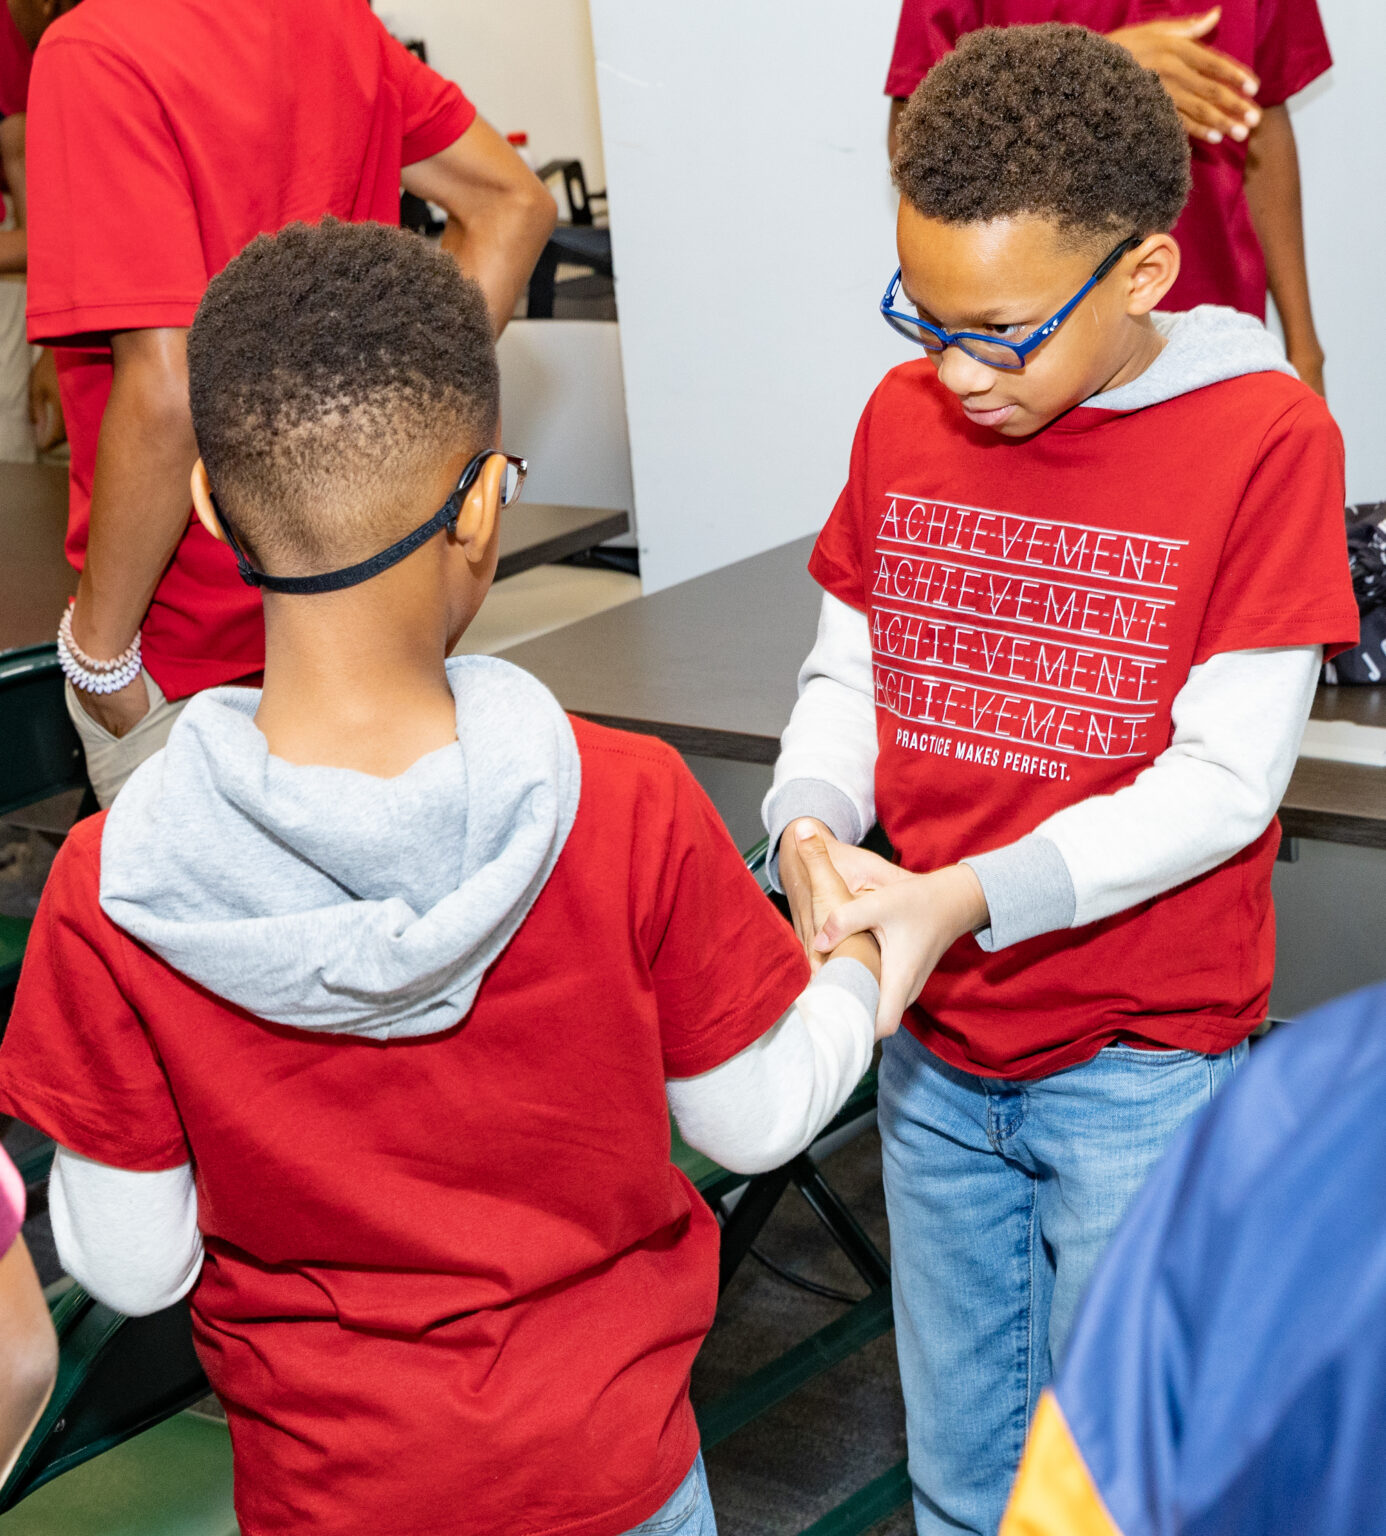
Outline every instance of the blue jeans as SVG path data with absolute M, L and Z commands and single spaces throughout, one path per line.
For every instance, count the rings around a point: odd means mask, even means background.
M 687 1476 L 667 1502 L 650 1518 L 628 1532 L 626 1536 L 717 1536 L 716 1525 L 701 1454 L 699 1454 Z
M 891 1245 L 897 1349 L 904 1394 L 916 1523 L 920 1536 L 994 1535 L 1000 1521 L 1034 1408 L 1066 1341 L 1086 1282 L 1135 1193 L 1181 1124 L 1210 1100 L 1244 1057 L 1245 1043 L 1219 1056 L 1110 1046 L 1089 1062 L 1035 1081 L 980 1078 L 946 1065 L 903 1029 L 885 1043 L 879 1079 L 879 1117 Z

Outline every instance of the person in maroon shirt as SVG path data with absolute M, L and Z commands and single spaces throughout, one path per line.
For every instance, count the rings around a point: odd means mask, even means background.
M 1192 141 L 1193 193 L 1174 232 L 1184 261 L 1166 307 L 1183 311 L 1204 303 L 1224 304 L 1264 319 L 1267 286 L 1282 320 L 1288 357 L 1303 380 L 1323 395 L 1323 352 L 1313 322 L 1305 261 L 1298 158 L 1286 101 L 1329 68 L 1332 60 L 1315 0 L 1231 0 L 1202 12 L 1198 0 L 904 0 L 886 90 L 892 98 L 890 144 L 893 157 L 898 113 L 918 82 L 963 33 L 982 27 L 1058 21 L 1083 25 L 1112 37 L 1158 75 L 1172 97 Z

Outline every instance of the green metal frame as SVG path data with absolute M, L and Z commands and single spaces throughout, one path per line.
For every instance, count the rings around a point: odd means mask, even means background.
M 53 644 L 6 652 L 0 655 L 0 814 L 9 813 L 72 788 L 86 788 L 83 815 L 97 809 L 88 784 L 80 740 L 67 713 L 63 690 L 64 680 Z M 30 923 L 23 918 L 0 917 L 0 993 L 17 983 Z
M 81 742 L 68 715 L 64 698 L 64 681 L 54 644 L 5 652 L 0 657 L 0 815 L 75 788 L 85 789 L 80 815 L 93 813 L 97 808 L 87 777 Z M 0 915 L 0 998 L 8 998 L 18 981 L 31 927 L 29 919 Z M 42 1189 L 53 1154 L 52 1143 L 44 1143 L 21 1160 L 20 1169 L 31 1198 L 31 1211 L 41 1209 Z
M 129 1318 L 98 1302 L 74 1283 L 51 1301 L 51 1313 L 59 1344 L 59 1373 L 50 1401 L 0 1493 L 0 1513 L 8 1509 L 51 1480 L 156 1425 L 206 1396 L 210 1389 L 193 1349 L 190 1318 L 186 1301 L 144 1318 Z

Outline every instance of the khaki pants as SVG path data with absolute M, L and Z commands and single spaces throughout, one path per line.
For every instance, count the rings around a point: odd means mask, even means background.
M 83 745 L 89 779 L 98 802 L 103 809 L 108 807 L 136 768 L 164 746 L 174 722 L 186 703 L 186 698 L 171 704 L 147 670 L 141 674 L 149 700 L 149 712 L 123 737 L 116 737 L 87 713 L 71 684 L 65 684 L 66 708 Z
M 26 286 L 23 274 L 0 274 L 0 461 L 33 463 L 38 456 L 29 413 L 29 374 L 40 350 L 27 343 L 25 325 Z

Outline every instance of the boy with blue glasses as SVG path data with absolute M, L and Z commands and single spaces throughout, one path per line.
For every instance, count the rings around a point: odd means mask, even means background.
M 880 1101 L 900 1358 L 920 1532 L 994 1532 L 1035 1402 L 1064 1343 L 1083 1284 L 1127 1204 L 1174 1131 L 1233 1071 L 1265 1010 L 1275 950 L 1269 881 L 1279 835 L 1274 814 L 1294 762 L 1322 654 L 1350 645 L 1357 627 L 1344 558 L 1341 440 L 1321 400 L 1297 379 L 1260 323 L 1220 307 L 1157 313 L 1180 268 L 1172 228 L 1188 192 L 1188 146 L 1172 101 L 1122 48 L 1084 29 L 1051 24 L 972 33 L 924 80 L 903 117 L 897 158 L 899 270 L 880 305 L 887 321 L 927 353 L 887 374 L 860 420 L 848 480 L 810 561 L 826 597 L 765 812 L 801 938 L 817 954 L 849 932 L 874 930 L 883 945 L 880 1027 L 906 1026 L 885 1044 Z M 856 896 L 815 932 L 794 823 L 813 817 Z M 895 866 L 853 847 L 877 819 L 900 858 Z

